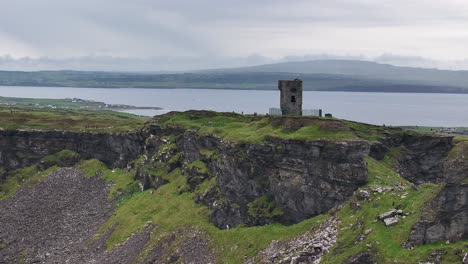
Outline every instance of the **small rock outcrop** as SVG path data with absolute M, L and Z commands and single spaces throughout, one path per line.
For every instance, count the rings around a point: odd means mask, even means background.
M 403 211 L 401 210 L 393 209 L 391 210 L 381 214 L 377 217 L 379 221 L 380 220 L 383 221 L 386 226 L 392 226 L 398 224 L 398 217 L 403 214 Z
M 122 133 L 118 134 L 108 133 L 95 133 L 81 132 L 59 131 L 0 131 L 0 162 L 0 166 L 7 170 L 11 170 L 32 165 L 38 162 L 44 157 L 66 149 L 74 151 L 80 154 L 83 159 L 90 159 L 94 158 L 100 160 L 110 167 L 125 167 L 129 161 L 134 159 L 143 152 L 144 142 L 146 136 L 141 133 Z

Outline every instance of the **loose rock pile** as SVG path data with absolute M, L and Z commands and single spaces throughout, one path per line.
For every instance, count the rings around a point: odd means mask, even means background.
M 377 218 L 385 223 L 386 226 L 392 226 L 397 224 L 398 222 L 398 217 L 401 215 L 403 215 L 403 211 L 401 210 L 393 209 L 391 210 L 386 212 L 379 215 Z
M 336 242 L 338 232 L 337 227 L 339 222 L 335 216 L 333 216 L 321 225 L 315 233 L 310 231 L 288 242 L 275 241 L 267 248 L 260 253 L 261 258 L 260 263 L 280 263 L 284 264 L 319 263 L 323 255 L 325 255 Z M 254 263 L 256 260 L 250 260 L 246 263 Z

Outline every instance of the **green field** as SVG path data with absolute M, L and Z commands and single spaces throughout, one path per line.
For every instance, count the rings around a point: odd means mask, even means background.
M 0 129 L 7 130 L 27 129 L 52 130 L 81 131 L 106 132 L 123 132 L 136 130 L 143 127 L 145 122 L 150 118 L 125 113 L 110 111 L 67 110 L 63 109 L 32 109 L 0 106 Z

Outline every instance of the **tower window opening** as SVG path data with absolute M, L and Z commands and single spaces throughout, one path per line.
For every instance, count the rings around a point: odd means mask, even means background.
M 295 96 L 291 96 L 291 102 L 295 103 L 296 101 L 296 97 Z

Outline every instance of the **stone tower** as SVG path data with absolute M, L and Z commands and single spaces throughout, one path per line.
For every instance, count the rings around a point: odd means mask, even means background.
M 302 115 L 302 95 L 303 93 L 302 80 L 298 79 L 293 80 L 279 80 L 278 88 L 281 92 L 280 99 L 281 100 L 280 104 L 283 115 L 293 115 L 298 116 Z

